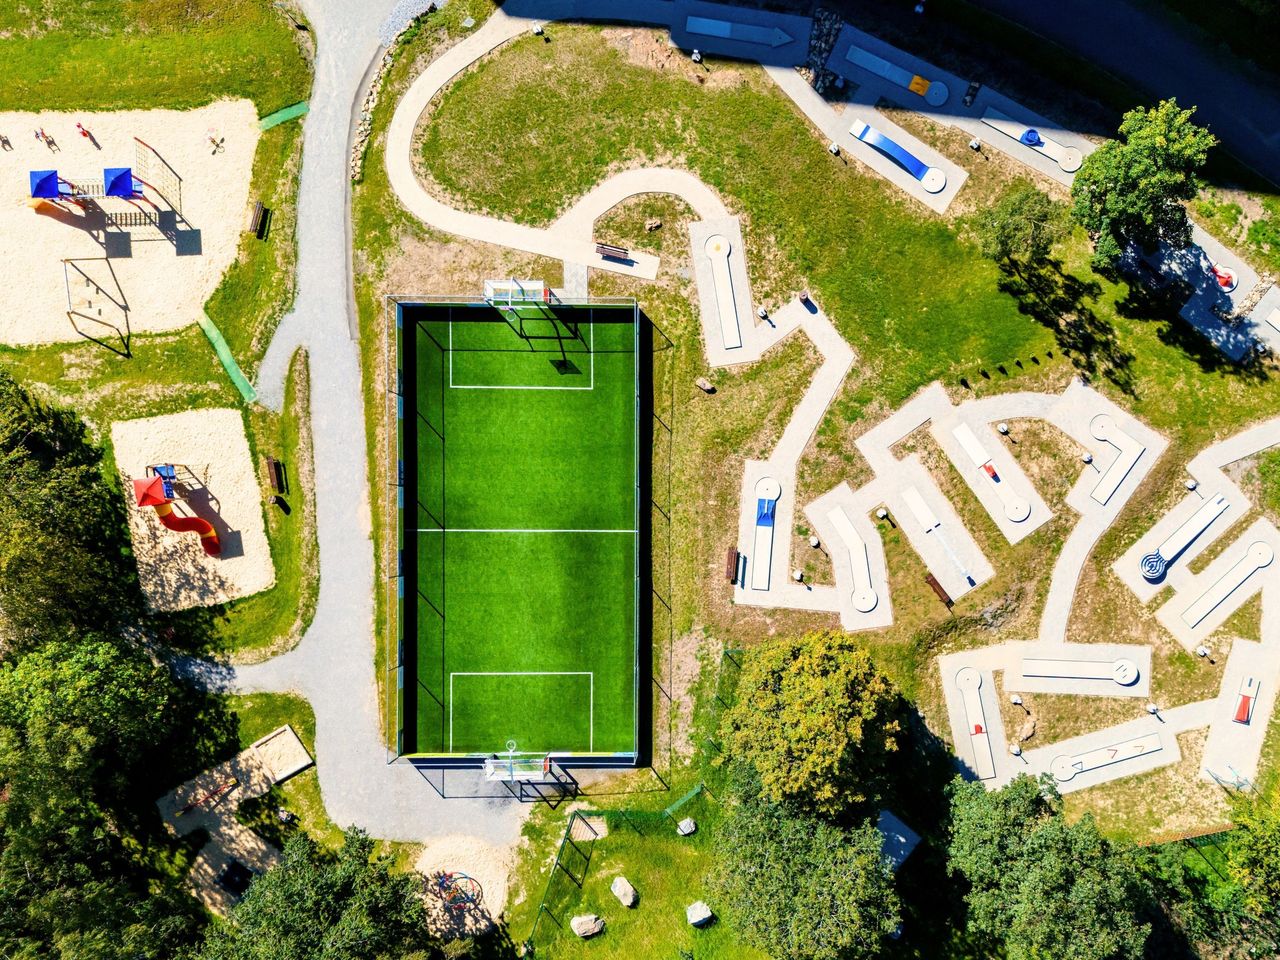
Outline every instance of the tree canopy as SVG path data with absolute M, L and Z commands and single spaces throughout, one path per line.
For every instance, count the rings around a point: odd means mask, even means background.
M 413 875 L 393 872 L 390 858 L 373 856 L 373 840 L 358 830 L 349 830 L 337 856 L 326 855 L 304 834 L 296 834 L 286 843 L 280 864 L 252 882 L 243 899 L 232 910 L 226 922 L 209 927 L 196 960 L 397 960 L 410 957 L 430 946 L 420 888 Z
M 1055 200 L 1026 180 L 1018 180 L 996 202 L 979 212 L 972 220 L 983 255 L 999 263 L 1015 265 L 1040 260 L 1047 256 L 1053 246 L 1065 236 L 1069 228 L 1068 210 L 1065 204 Z
M 1275 916 L 1280 909 L 1280 789 L 1273 787 L 1259 795 L 1239 795 L 1233 805 L 1233 817 L 1236 827 L 1229 836 L 1227 845 L 1228 865 L 1231 877 L 1242 889 L 1246 906 L 1261 916 Z
M 1089 231 L 1095 242 L 1095 262 L 1101 265 L 1113 264 L 1131 242 L 1150 250 L 1163 241 L 1181 249 L 1190 243 L 1190 224 L 1184 204 L 1195 197 L 1199 186 L 1197 176 L 1217 138 L 1192 122 L 1195 108 L 1183 109 L 1171 98 L 1150 109 L 1140 107 L 1126 113 L 1119 128 L 1119 139 L 1107 142 L 1086 158 L 1072 185 L 1073 213 L 1077 221 Z
M 888 866 L 881 854 L 881 833 L 869 822 L 851 830 L 789 810 L 761 798 L 735 803 L 724 821 L 716 882 L 736 922 L 749 940 L 773 955 L 804 960 L 862 960 L 877 956 L 886 937 L 893 932 L 899 921 L 899 903 Z
M 1070 825 L 1062 815 L 1061 803 L 1051 782 L 1023 776 L 995 792 L 977 783 L 957 780 L 952 786 L 952 823 L 949 849 L 950 871 L 968 880 L 969 930 L 1003 944 L 1009 960 L 1138 960 L 1151 927 L 1141 919 L 1150 896 L 1133 856 L 1102 837 L 1090 815 Z
M 817 632 L 795 639 L 773 639 L 749 652 L 739 681 L 737 701 L 726 714 L 724 730 L 727 754 L 750 765 L 758 776 L 762 796 L 774 802 L 790 802 L 800 810 L 834 818 L 875 798 L 889 757 L 898 747 L 897 691 L 889 680 L 877 671 L 867 651 L 844 633 Z

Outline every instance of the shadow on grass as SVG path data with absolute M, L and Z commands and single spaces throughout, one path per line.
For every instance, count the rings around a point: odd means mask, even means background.
M 1181 284 L 1172 284 L 1159 288 L 1131 282 L 1127 295 L 1116 303 L 1116 311 L 1120 316 L 1138 321 L 1160 323 L 1156 336 L 1163 343 L 1179 350 L 1196 363 L 1201 370 L 1208 373 L 1225 373 L 1236 377 L 1248 384 L 1259 384 L 1269 380 L 1269 373 L 1261 357 L 1251 353 L 1242 361 L 1233 361 L 1182 318 L 1178 313 L 1190 295 L 1189 289 Z
M 1052 332 L 1059 347 L 1081 374 L 1089 378 L 1104 377 L 1127 395 L 1134 396 L 1133 355 L 1120 346 L 1113 325 L 1097 313 L 1093 306 L 1101 295 L 1101 285 L 1096 281 L 1085 281 L 1065 271 L 1060 261 L 1048 258 L 1033 264 L 1007 261 L 1001 265 L 1000 290 L 1015 299 L 1019 310 Z

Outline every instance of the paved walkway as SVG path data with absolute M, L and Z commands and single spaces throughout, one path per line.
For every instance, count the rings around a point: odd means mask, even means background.
M 246 691 L 295 691 L 308 698 L 315 712 L 317 767 L 324 803 L 331 819 L 340 826 L 357 825 L 379 838 L 418 842 L 465 829 L 490 842 L 505 844 L 517 839 L 524 810 L 517 804 L 480 800 L 442 800 L 410 764 L 392 763 L 382 737 L 374 662 L 374 559 L 371 540 L 367 452 L 358 344 L 352 339 L 348 177 L 349 141 L 353 111 L 367 67 L 379 53 L 377 24 L 394 6 L 393 0 L 373 0 L 357 5 L 338 0 L 302 0 L 319 45 L 310 112 L 304 121 L 304 153 L 299 195 L 297 298 L 293 310 L 282 322 L 260 369 L 258 389 L 263 404 L 279 409 L 289 359 L 298 347 L 307 349 L 310 366 L 320 584 L 316 614 L 300 645 L 288 653 L 259 665 L 230 669 L 184 663 L 187 673 L 211 686 Z

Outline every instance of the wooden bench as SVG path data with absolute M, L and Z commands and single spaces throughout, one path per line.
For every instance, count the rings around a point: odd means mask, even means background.
M 270 212 L 265 206 L 262 201 L 257 201 L 254 206 L 249 222 L 248 231 L 252 233 L 260 240 L 265 238 L 267 225 L 269 220 Z
M 289 490 L 287 471 L 283 462 L 271 456 L 266 456 L 266 463 L 269 477 L 276 494 L 288 494 Z
M 737 548 L 729 547 L 726 556 L 726 577 L 729 582 L 736 584 L 738 577 L 740 554 Z
M 618 246 L 601 243 L 597 243 L 595 247 L 596 254 L 604 258 L 617 260 L 628 261 L 631 259 L 629 250 Z
M 925 581 L 949 610 L 953 605 L 953 600 L 935 577 L 931 574 L 926 574 Z

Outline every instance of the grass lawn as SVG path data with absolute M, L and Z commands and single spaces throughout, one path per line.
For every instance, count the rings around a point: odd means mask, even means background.
M 263 0 L 107 0 L 70 4 L 45 0 L 17 0 L 0 10 L 0 58 L 6 65 L 5 83 L 0 91 L 0 110 L 99 110 L 196 107 L 222 97 L 243 97 L 254 101 L 261 116 L 307 97 L 311 79 L 309 66 L 297 53 L 295 29 L 281 13 Z
M 7 67 L 0 110 L 193 108 L 222 97 L 249 97 L 261 115 L 308 97 L 311 81 L 309 31 L 297 30 L 282 11 L 261 0 L 99 0 L 93 3 L 57 4 L 44 0 L 21 0 L 0 10 L 0 52 Z M 180 332 L 132 336 L 126 357 L 86 341 L 27 348 L 0 348 L 0 360 L 46 397 L 77 410 L 104 439 L 112 422 L 211 406 L 244 406 L 198 327 L 193 324 Z M 259 471 L 262 454 L 284 458 L 295 478 L 288 518 L 274 508 L 266 520 L 278 582 L 270 591 L 226 606 L 178 618 L 178 626 L 199 624 L 200 629 L 181 632 L 207 651 L 253 658 L 295 641 L 312 614 L 316 587 L 313 515 L 309 502 L 310 448 L 304 432 L 307 413 L 305 368 L 295 364 L 287 406 L 280 416 L 256 407 L 248 411 L 249 442 Z M 254 157 L 251 192 L 273 209 L 272 231 L 266 241 L 243 238 L 236 259 L 205 306 L 250 377 L 294 295 L 296 193 L 302 146 L 301 123 L 286 123 L 262 134 Z
M 635 750 L 636 549 L 637 545 L 636 331 L 633 309 L 597 310 L 558 309 L 556 315 L 524 318 L 523 336 L 494 310 L 405 306 L 402 382 L 417 404 L 403 419 L 406 476 L 417 477 L 416 488 L 406 491 L 404 579 L 417 585 L 417 600 L 406 609 L 407 673 L 418 681 L 406 691 L 406 753 L 490 753 L 515 740 L 519 752 L 630 753 Z

